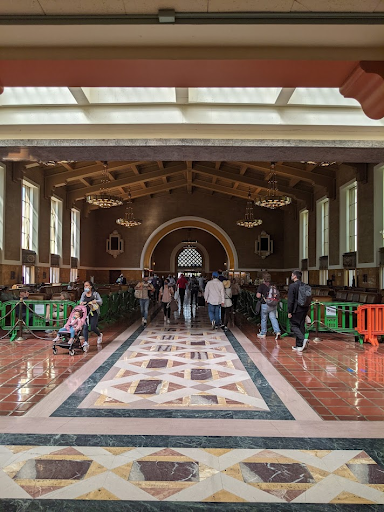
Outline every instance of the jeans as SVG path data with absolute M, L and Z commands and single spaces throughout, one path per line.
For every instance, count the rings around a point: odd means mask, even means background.
M 260 334 L 265 335 L 267 332 L 267 321 L 268 315 L 271 322 L 273 329 L 275 333 L 280 333 L 280 329 L 276 315 L 276 308 L 271 308 L 266 304 L 262 304 L 261 307 L 261 329 Z
M 84 341 L 88 342 L 89 330 L 90 330 L 94 332 L 97 336 L 100 336 L 100 332 L 97 326 L 98 322 L 98 314 L 93 313 L 95 314 L 89 316 L 89 328 L 88 330 L 88 325 L 87 321 L 84 325 L 83 330 Z
M 191 293 L 191 307 L 193 303 L 193 299 L 195 296 L 195 304 L 197 307 L 198 303 L 198 290 L 192 290 Z
M 74 338 L 75 333 L 75 329 L 71 326 L 69 327 L 70 337 L 73 338 Z M 57 332 L 62 333 L 68 333 L 68 332 L 64 327 L 62 328 Z
M 149 302 L 149 298 L 147 299 L 139 299 L 141 312 L 142 317 L 143 317 L 146 321 L 148 316 Z
M 221 324 L 221 305 L 215 305 L 208 303 L 208 314 L 211 322 L 215 321 L 216 326 L 220 326 Z

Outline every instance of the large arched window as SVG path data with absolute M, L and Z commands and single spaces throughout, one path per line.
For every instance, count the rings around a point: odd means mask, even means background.
M 203 266 L 203 260 L 202 256 L 198 250 L 194 248 L 185 248 L 179 253 L 178 260 L 178 268 L 194 268 Z

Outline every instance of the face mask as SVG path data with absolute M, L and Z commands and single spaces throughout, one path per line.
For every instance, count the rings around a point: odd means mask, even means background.
M 85 293 L 86 292 L 89 292 L 90 290 L 90 288 L 86 287 L 88 288 L 84 288 Z

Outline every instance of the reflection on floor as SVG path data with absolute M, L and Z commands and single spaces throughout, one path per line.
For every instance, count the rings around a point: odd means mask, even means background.
M 366 439 L 362 435 L 361 423 L 343 420 L 352 416 L 334 408 L 331 403 L 325 408 L 337 422 L 323 421 L 320 401 L 327 397 L 316 392 L 332 393 L 341 400 L 349 398 L 339 393 L 371 391 L 384 378 L 379 364 L 363 373 L 372 357 L 370 349 L 329 337 L 319 346 L 314 344 L 301 356 L 291 352 L 292 340 L 284 339 L 277 345 L 271 337 L 262 342 L 255 339 L 255 329 L 243 326 L 249 340 L 236 327 L 229 333 L 211 329 L 206 308 L 192 309 L 185 307 L 183 314 L 176 314 L 171 325 L 163 324 L 161 314 L 144 329 L 137 323 L 88 360 L 71 358 L 79 370 L 21 418 L 0 417 L 0 510 L 28 510 L 32 502 L 37 510 L 79 510 L 79 501 L 82 510 L 243 511 L 268 510 L 334 510 L 341 504 L 356 504 L 360 509 L 377 510 L 384 504 L 384 432 L 379 424 L 368 420 L 382 415 L 364 415 Z M 57 355 L 54 368 L 67 364 L 68 355 Z M 372 407 L 382 410 L 382 404 L 371 396 Z M 13 355 L 11 347 L 6 356 L 6 364 Z M 344 400 L 352 407 L 364 407 Z M 382 358 L 381 347 L 376 354 Z
M 375 348 L 367 343 L 363 346 L 355 342 L 354 337 L 338 334 L 320 333 L 321 341 L 317 342 L 310 340 L 309 349 L 300 354 L 293 352 L 290 347 L 295 343 L 291 338 L 282 338 L 277 346 L 272 335 L 263 340 L 258 339 L 255 326 L 245 321 L 239 316 L 238 321 L 241 325 L 241 329 L 262 353 L 324 420 L 363 421 L 384 421 L 384 345 Z

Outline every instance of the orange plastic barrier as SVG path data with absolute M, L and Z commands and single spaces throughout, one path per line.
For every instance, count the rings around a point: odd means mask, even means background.
M 370 305 L 363 305 L 358 307 L 356 311 L 357 317 L 357 324 L 356 331 L 360 334 L 364 336 L 364 341 L 370 343 L 374 346 L 380 345 L 376 336 L 384 335 L 384 304 L 374 304 Z

